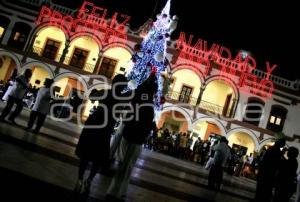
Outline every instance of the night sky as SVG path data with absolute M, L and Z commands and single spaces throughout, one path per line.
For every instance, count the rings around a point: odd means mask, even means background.
M 220 3 L 216 1 L 189 0 L 172 0 L 171 14 L 179 16 L 179 24 L 175 33 L 173 33 L 172 38 L 176 39 L 181 31 L 194 35 L 194 39 L 201 38 L 208 41 L 208 48 L 214 42 L 227 47 L 231 50 L 234 56 L 238 50 L 248 50 L 258 63 L 257 68 L 266 71 L 265 62 L 267 60 L 278 65 L 274 73 L 292 80 L 300 77 L 300 67 L 298 60 L 300 51 L 298 49 L 300 38 L 299 24 L 300 14 L 297 10 L 296 1 L 279 1 L 270 1 L 270 3 L 260 1 L 239 1 L 239 3 Z M 88 0 L 107 8 L 111 14 L 116 11 L 132 16 L 130 22 L 132 27 L 137 27 L 143 24 L 148 18 L 153 17 L 160 12 L 167 0 Z M 80 7 L 82 0 L 64 0 L 64 4 L 75 7 Z M 62 4 L 62 0 L 56 1 Z M 201 5 L 195 5 L 196 1 Z

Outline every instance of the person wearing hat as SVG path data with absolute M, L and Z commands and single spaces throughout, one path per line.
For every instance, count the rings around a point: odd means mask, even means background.
M 97 172 L 100 167 L 104 168 L 108 167 L 110 163 L 109 159 L 110 151 L 110 145 L 111 135 L 113 132 L 117 119 L 117 117 L 114 113 L 114 106 L 122 102 L 126 102 L 126 98 L 120 99 L 125 96 L 122 92 L 127 86 L 127 78 L 123 75 L 119 74 L 114 77 L 112 81 L 112 89 L 107 89 L 99 91 L 95 90 L 91 92 L 90 100 L 98 100 L 99 104 L 92 114 L 90 114 L 86 121 L 78 142 L 75 153 L 80 159 L 79 167 L 78 178 L 74 191 L 79 193 L 82 191 L 88 194 L 90 187 L 91 183 Z M 87 168 L 89 161 L 92 165 L 91 171 L 87 179 L 83 180 L 84 174 Z
M 50 88 L 54 81 L 51 79 L 46 78 L 44 82 L 44 87 L 40 88 L 37 94 L 37 96 L 34 104 L 32 108 L 26 130 L 30 130 L 33 126 L 35 121 L 37 120 L 36 126 L 34 130 L 33 131 L 34 133 L 38 133 L 40 129 L 43 125 L 47 115 L 49 113 L 50 109 L 50 105 L 51 97 Z

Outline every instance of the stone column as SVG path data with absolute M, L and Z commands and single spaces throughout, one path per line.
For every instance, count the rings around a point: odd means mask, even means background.
M 100 65 L 104 52 L 101 50 L 98 55 L 98 58 L 96 63 L 95 66 L 93 73 L 96 74 L 98 74 L 100 69 Z
M 196 106 L 194 108 L 193 119 L 196 119 L 197 117 L 198 109 L 202 99 L 202 97 L 206 87 L 205 83 L 203 84 L 202 84 L 200 88 L 200 92 L 197 99 Z
M 6 29 L 4 35 L 3 40 L 2 38 L 2 43 L 3 45 L 7 45 L 8 42 L 11 36 L 12 32 L 13 29 L 15 24 L 12 22 L 10 22 L 10 23 Z
M 66 57 L 66 56 L 68 53 L 70 45 L 70 41 L 68 40 L 66 40 L 64 49 L 61 56 L 59 60 L 59 64 L 60 62 L 62 64 L 64 61 Z
M 60 69 L 60 65 L 63 64 L 64 61 L 69 50 L 70 45 L 70 41 L 68 40 L 66 40 L 64 49 L 61 56 L 59 60 L 59 64 L 57 64 L 55 69 L 54 72 L 56 74 L 58 74 Z
M 38 35 L 36 34 L 35 34 L 29 43 L 26 49 L 26 52 L 31 53 L 33 53 L 34 48 L 34 44 L 35 40 L 36 39 Z
M 234 98 L 232 104 L 229 115 L 230 119 L 232 117 L 234 113 L 237 100 L 238 99 Z
M 34 44 L 35 40 L 38 35 L 36 33 L 33 37 L 33 38 L 30 39 L 28 43 L 27 41 L 27 45 L 25 45 L 25 54 L 23 56 L 22 61 L 21 59 L 22 63 L 26 63 L 26 62 L 28 55 L 34 53 Z M 38 53 L 35 54 L 40 55 L 42 54 L 38 52 Z

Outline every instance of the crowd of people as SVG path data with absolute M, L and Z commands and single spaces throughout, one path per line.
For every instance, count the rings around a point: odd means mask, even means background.
M 142 145 L 148 149 L 167 154 L 185 160 L 189 160 L 204 166 L 209 171 L 208 180 L 208 187 L 217 191 L 221 189 L 223 178 L 223 173 L 226 172 L 230 175 L 252 177 L 257 180 L 255 201 L 260 202 L 274 201 L 275 202 L 287 202 L 296 191 L 297 183 L 296 174 L 298 167 L 297 159 L 299 152 L 297 148 L 293 147 L 287 148 L 284 139 L 277 140 L 274 145 L 267 149 L 263 149 L 259 155 L 248 154 L 230 147 L 227 139 L 223 136 L 214 141 L 208 140 L 202 140 L 198 137 L 195 142 L 191 133 L 171 132 L 167 129 L 157 129 L 154 119 L 154 96 L 157 90 L 156 72 L 152 72 L 147 80 L 136 89 L 132 98 L 125 93 L 127 78 L 122 75 L 116 75 L 112 81 L 112 89 L 94 92 L 102 95 L 106 94 L 105 99 L 97 100 L 106 107 L 95 107 L 86 121 L 77 145 L 75 153 L 80 159 L 78 177 L 74 191 L 78 193 L 88 193 L 92 182 L 99 168 L 106 169 L 110 167 L 115 151 L 111 146 L 111 136 L 114 132 L 114 128 L 118 121 L 122 119 L 122 126 L 119 135 L 120 139 L 116 145 L 123 154 L 116 172 L 107 191 L 106 196 L 107 201 L 121 201 L 125 200 L 131 172 L 142 150 Z M 14 75 L 12 86 L 6 86 L 1 82 L 0 88 L 6 88 L 3 97 L 7 100 L 0 116 L 0 121 L 7 121 L 6 117 L 10 114 L 8 120 L 15 125 L 15 118 L 21 113 L 23 106 L 23 101 L 28 91 L 32 93 L 30 89 L 29 82 L 32 73 L 30 69 L 26 69 L 22 75 Z M 26 130 L 31 131 L 36 120 L 36 128 L 31 132 L 38 133 L 43 124 L 50 109 L 52 100 L 50 88 L 53 83 L 53 79 L 45 79 L 43 87 L 37 91 L 31 111 Z M 114 108 L 117 104 L 124 104 L 116 116 Z M 91 162 L 91 169 L 87 178 L 83 178 L 88 166 Z M 132 108 L 130 115 L 134 117 L 129 119 L 128 106 Z M 15 110 L 10 113 L 15 104 Z M 95 127 L 103 124 L 107 123 L 101 127 Z
M 204 166 L 209 171 L 208 182 L 209 189 L 220 190 L 223 177 L 223 172 L 226 172 L 230 175 L 248 177 L 257 180 L 257 185 L 255 201 L 259 202 L 266 201 L 283 202 L 288 201 L 296 191 L 298 162 L 297 159 L 299 152 L 297 148 L 293 147 L 286 147 L 285 140 L 281 139 L 275 142 L 274 146 L 268 147 L 263 147 L 259 154 L 254 155 L 252 152 L 248 155 L 244 152 L 231 148 L 228 144 L 228 140 L 222 136 L 218 141 L 202 140 L 199 138 L 194 142 L 190 133 L 181 133 L 171 132 L 167 129 L 159 129 L 153 133 L 148 138 L 144 145 L 145 148 L 155 151 L 161 152 L 182 159 L 192 161 Z M 298 190 L 300 194 L 300 181 Z M 300 198 L 296 201 L 299 202 Z
M 164 153 L 181 159 L 187 160 L 198 163 L 208 169 L 212 161 L 214 154 L 214 147 L 218 142 L 218 140 L 211 138 L 203 140 L 199 137 L 195 140 L 190 133 L 186 133 L 171 131 L 171 132 L 166 128 L 164 129 L 160 128 L 148 137 L 144 147 L 151 150 Z M 242 176 L 254 179 L 256 178 L 257 171 L 259 162 L 266 149 L 265 147 L 260 154 L 254 156 L 251 152 L 248 156 L 245 151 L 236 149 L 234 148 L 230 148 L 230 157 L 226 163 L 226 170 L 228 174 L 238 176 Z
M 26 130 L 30 131 L 36 122 L 35 129 L 31 132 L 38 133 L 43 125 L 47 115 L 49 112 L 52 98 L 51 97 L 50 88 L 53 83 L 53 79 L 45 79 L 44 86 L 39 89 L 33 87 L 28 83 L 32 75 L 32 71 L 29 69 L 25 69 L 24 74 L 18 75 L 14 71 L 13 75 L 6 85 L 2 85 L 2 95 L 1 99 L 7 103 L 2 112 L 0 116 L 0 121 L 7 122 L 6 117 L 10 114 L 7 120 L 16 125 L 15 118 L 19 116 L 25 105 L 28 104 L 27 107 L 31 108 L 31 111 Z M 14 112 L 10 113 L 14 105 L 16 105 Z M 26 103 L 27 100 L 31 100 L 30 104 Z

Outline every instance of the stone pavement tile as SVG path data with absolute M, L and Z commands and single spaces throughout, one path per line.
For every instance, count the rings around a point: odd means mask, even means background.
M 69 164 L 61 162 L 43 155 L 37 154 L 33 152 L 27 151 L 16 146 L 1 142 L 0 143 L 0 167 L 1 167 L 28 177 L 34 179 L 44 182 L 46 182 L 52 186 L 56 186 L 62 189 L 68 190 L 67 193 L 70 193 L 74 187 L 77 175 L 78 167 Z M 180 200 L 156 191 L 150 190 L 146 188 L 138 187 L 130 184 L 129 186 L 128 197 L 127 201 L 155 201 L 155 199 L 159 199 L 159 201 L 183 201 L 185 200 Z M 105 193 L 109 185 L 111 178 L 101 175 L 97 175 L 93 183 L 91 188 L 91 192 L 90 196 L 97 199 L 102 200 L 104 199 Z

